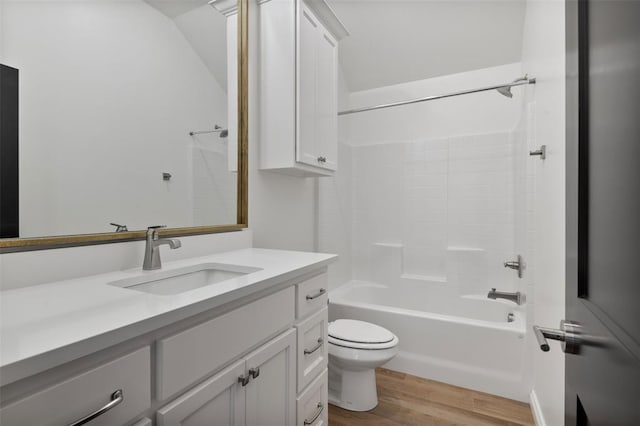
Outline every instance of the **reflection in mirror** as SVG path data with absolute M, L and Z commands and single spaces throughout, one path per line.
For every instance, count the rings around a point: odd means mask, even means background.
M 157 224 L 178 227 L 236 224 L 237 182 L 237 16 L 234 3 L 225 10 L 204 0 L 137 0 L 51 1 L 6 0 L 1 3 L 2 83 L 17 89 L 12 99 L 3 93 L 2 111 L 18 111 L 18 116 L 2 113 L 2 127 L 12 132 L 2 132 L 2 215 L 2 237 L 32 237 L 139 230 Z

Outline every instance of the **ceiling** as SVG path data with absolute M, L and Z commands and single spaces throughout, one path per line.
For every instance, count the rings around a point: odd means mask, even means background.
M 525 9 L 525 0 L 327 0 L 339 18 L 350 32 L 350 36 L 342 40 L 339 47 L 339 60 L 349 91 L 353 92 L 516 62 L 521 61 L 522 37 Z
M 223 90 L 227 92 L 227 61 L 226 18 L 213 7 L 208 4 L 208 0 L 145 0 L 145 2 L 152 6 L 172 20 L 194 50 L 200 57 Z

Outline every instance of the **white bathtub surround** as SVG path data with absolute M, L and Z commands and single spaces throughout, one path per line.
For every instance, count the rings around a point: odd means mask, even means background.
M 404 245 L 403 260 L 403 274 L 447 280 L 447 247 L 457 247 L 483 250 L 486 263 L 486 276 L 492 287 L 509 291 L 514 288 L 514 273 L 504 269 L 502 263 L 515 257 L 514 236 L 514 213 L 513 139 L 510 133 L 463 136 L 439 140 L 414 140 L 356 147 L 352 148 L 353 168 L 353 238 L 352 245 L 353 275 L 354 279 L 368 279 L 379 274 L 369 268 L 369 256 L 371 244 L 400 244 Z
M 157 295 L 115 286 L 107 283 L 154 272 L 143 272 L 140 268 L 54 282 L 9 290 L 0 291 L 0 341 L 0 385 L 4 385 L 90 354 L 241 298 L 269 289 L 276 284 L 325 266 L 335 260 L 335 255 L 260 249 L 246 249 L 164 263 L 163 272 L 206 263 L 228 264 L 261 269 L 258 271 L 219 283 L 170 296 Z
M 353 281 L 330 293 L 330 318 L 348 318 L 371 322 L 386 328 L 398 337 L 400 353 L 384 367 L 415 375 L 523 401 L 528 400 L 529 392 L 526 382 L 524 359 L 526 314 L 523 309 L 507 301 L 489 300 L 481 295 L 461 297 L 444 283 L 406 280 L 391 286 L 362 281 Z M 508 322 L 508 315 L 513 313 L 513 322 Z
M 514 271 L 504 268 L 503 262 L 515 259 L 516 171 L 514 164 L 514 135 L 510 132 L 460 136 L 447 139 L 396 141 L 352 148 L 353 169 L 352 174 L 353 214 L 352 247 L 353 281 L 331 293 L 330 319 L 352 318 L 379 324 L 397 334 L 400 340 L 400 354 L 386 366 L 399 371 L 520 400 L 527 400 L 530 388 L 526 365 L 525 341 L 527 322 L 525 309 L 507 301 L 487 299 L 490 288 L 511 292 L 527 290 Z M 513 323 L 506 322 L 510 312 L 515 317 Z

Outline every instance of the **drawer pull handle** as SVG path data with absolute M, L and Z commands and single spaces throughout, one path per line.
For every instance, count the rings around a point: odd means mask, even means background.
M 99 409 L 76 421 L 70 424 L 70 426 L 78 426 L 83 425 L 87 423 L 105 413 L 113 408 L 123 402 L 124 398 L 123 395 L 123 391 L 120 389 L 112 393 L 110 402 L 105 405 Z
M 315 346 L 311 349 L 305 349 L 304 352 L 305 355 L 309 355 L 315 352 L 322 347 L 323 343 L 323 339 L 321 338 L 320 337 L 317 341 L 317 345 Z
M 322 413 L 324 408 L 324 405 L 320 401 L 317 406 L 317 410 L 312 419 L 308 420 L 306 419 L 304 420 L 304 424 L 305 426 L 312 425 L 318 418 Z
M 318 293 L 317 293 L 314 295 L 307 295 L 306 298 L 307 301 L 313 300 L 321 296 L 326 293 L 326 289 L 322 288 L 321 288 Z
M 240 383 L 243 387 L 247 385 L 248 384 L 250 380 L 250 376 L 249 376 L 242 375 L 238 377 L 238 383 Z
M 260 374 L 260 368 L 253 368 L 249 369 L 249 375 L 252 377 L 250 378 L 256 379 Z

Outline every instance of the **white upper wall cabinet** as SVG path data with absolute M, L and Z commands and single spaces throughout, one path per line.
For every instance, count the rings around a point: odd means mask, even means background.
M 348 33 L 324 1 L 304 2 L 300 0 L 267 0 L 260 3 L 260 54 L 261 94 L 260 155 L 261 169 L 275 171 L 298 176 L 321 176 L 332 175 L 337 168 L 337 89 L 338 41 Z

